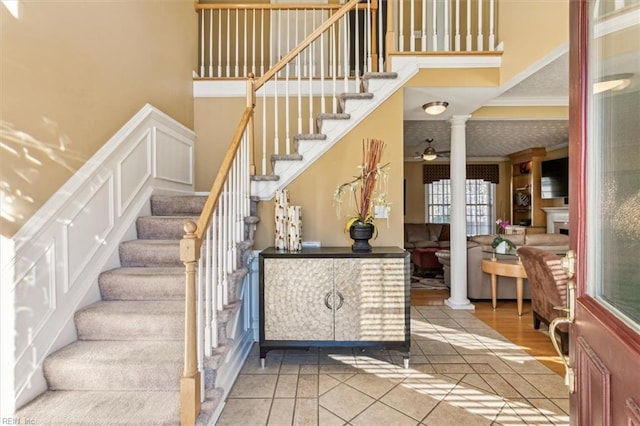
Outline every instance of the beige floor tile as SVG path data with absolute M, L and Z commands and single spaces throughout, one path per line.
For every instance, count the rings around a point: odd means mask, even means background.
M 361 412 L 374 402 L 374 399 L 342 383 L 320 397 L 320 405 L 343 419 L 350 420 Z
M 567 398 L 560 398 L 562 399 L 556 398 L 552 398 L 551 401 L 553 401 L 558 407 L 562 409 L 562 410 L 565 414 L 569 414 L 570 410 L 569 399 Z
M 295 399 L 293 398 L 274 398 L 269 415 L 268 422 L 268 426 L 289 426 L 292 424 L 294 411 Z
M 319 407 L 319 425 L 326 426 L 342 426 L 347 425 L 347 422 L 342 419 L 329 411 L 322 407 Z
M 298 375 L 279 375 L 277 383 L 275 393 L 275 398 L 296 398 L 297 389 Z
M 505 398 L 520 398 L 522 397 L 515 388 L 510 385 L 501 375 L 497 374 L 481 374 L 481 377 L 491 386 L 495 393 L 495 394 Z
M 464 363 L 457 363 L 453 364 L 433 364 L 435 371 L 440 374 L 461 373 L 465 374 L 469 373 L 473 373 L 475 372 L 472 367 L 468 364 Z
M 228 399 L 221 415 L 216 424 L 218 426 L 256 425 L 263 425 L 267 423 L 267 418 L 272 400 L 270 399 Z
M 369 374 L 357 374 L 345 382 L 348 385 L 376 399 L 378 399 L 403 380 L 399 378 L 383 378 Z
M 289 364 L 283 363 L 280 367 L 280 374 L 284 374 L 295 375 L 299 374 L 300 369 L 302 365 L 296 364 Z
M 466 362 L 463 357 L 459 355 L 428 355 L 427 357 L 432 364 L 440 364 L 444 363 L 451 364 L 458 364 Z
M 318 398 L 318 375 L 299 375 L 298 378 L 298 383 L 297 398 Z
M 239 375 L 230 393 L 230 398 L 269 398 L 273 397 L 278 376 L 274 375 Z
M 485 373 L 489 374 L 497 372 L 488 364 L 470 364 L 476 373 Z
M 320 396 L 339 385 L 339 384 L 343 382 L 329 375 L 324 375 L 322 374 L 318 376 L 319 385 L 318 383 L 318 391 Z
M 503 424 L 509 425 L 513 424 L 534 425 L 550 425 L 554 424 L 537 408 L 524 399 L 512 399 L 507 401 L 505 405 L 496 420 Z
M 318 374 L 319 370 L 318 365 L 300 365 L 299 374 Z
M 521 395 L 526 398 L 544 398 L 545 396 L 541 394 L 538 390 L 527 381 L 517 374 L 504 374 L 500 376 L 507 382 Z
M 319 374 L 354 374 L 359 372 L 359 369 L 355 365 L 337 364 L 325 364 L 319 366 Z
M 351 420 L 350 424 L 356 426 L 386 425 L 401 426 L 415 426 L 418 422 L 414 419 L 403 414 L 386 405 L 379 402 L 376 402 L 362 413 L 352 420 Z
M 535 374 L 531 375 L 527 374 L 522 374 L 521 376 L 530 383 L 547 398 L 568 398 L 569 395 L 567 386 L 565 386 L 563 377 L 556 374 Z
M 260 361 L 258 357 L 249 357 L 243 366 L 241 370 L 240 374 L 279 374 L 280 368 L 281 358 L 272 358 L 268 357 L 264 368 L 261 367 Z
M 491 355 L 463 355 L 463 359 L 468 363 L 473 364 L 487 364 L 491 366 L 493 370 L 497 373 L 512 373 L 515 371 L 501 359 L 498 357 Z
M 488 419 L 493 419 L 498 415 L 505 404 L 504 398 L 489 392 L 461 383 L 456 386 L 443 400 L 451 406 L 466 410 L 469 413 Z
M 405 381 L 394 388 L 380 399 L 380 401 L 393 408 L 419 421 L 423 418 L 437 405 L 438 401 L 448 393 L 451 389 L 439 389 L 434 391 L 434 395 L 428 395 L 433 388 L 427 389 L 428 384 L 416 380 L 409 384 Z M 431 386 L 435 383 L 431 381 Z
M 550 400 L 545 398 L 527 398 L 529 404 L 537 408 L 542 414 L 546 416 L 549 421 L 555 424 L 569 424 L 569 417 L 567 413 L 560 407 Z M 568 405 L 568 398 L 567 400 L 566 400 Z
M 312 425 L 318 425 L 318 400 L 315 398 L 297 398 L 295 403 L 295 407 L 293 425 L 307 426 Z
M 423 424 L 427 426 L 458 426 L 462 425 L 469 426 L 476 426 L 491 425 L 493 417 L 488 418 L 481 415 L 475 414 L 466 409 L 453 406 L 445 402 L 440 402 L 429 414 L 425 420 L 423 420 Z
M 416 307 L 415 310 L 423 317 L 427 319 L 442 318 L 450 318 L 444 310 L 432 307 Z M 414 309 L 412 307 L 412 312 Z
M 493 394 L 494 392 L 490 385 L 478 374 L 473 373 L 471 374 L 466 374 L 460 383 L 461 385 L 468 386 L 481 390 L 481 391 Z
M 405 372 L 407 377 L 411 377 L 416 376 L 416 373 L 421 374 L 434 374 L 436 373 L 434 365 L 430 364 L 416 364 L 410 366 L 409 372 Z
M 418 340 L 418 344 L 423 353 L 429 357 L 429 355 L 457 355 L 458 353 L 452 345 L 440 341 L 434 340 Z
M 346 373 L 338 373 L 330 372 L 326 374 L 337 380 L 341 382 L 343 382 L 347 380 L 352 377 L 355 373 L 356 372 Z M 322 371 L 321 374 L 323 374 Z

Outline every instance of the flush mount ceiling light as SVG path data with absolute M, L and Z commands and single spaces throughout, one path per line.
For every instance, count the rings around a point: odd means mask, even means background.
M 423 105 L 422 107 L 425 113 L 431 115 L 438 115 L 444 112 L 448 106 L 448 102 L 444 101 L 433 101 Z
M 621 74 L 618 74 L 606 76 L 599 81 L 593 84 L 593 95 L 600 93 L 608 91 L 617 91 L 622 90 L 626 88 L 630 85 L 631 81 L 632 73 L 625 73 Z

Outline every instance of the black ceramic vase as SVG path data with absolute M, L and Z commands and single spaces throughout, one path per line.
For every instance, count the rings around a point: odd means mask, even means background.
M 350 226 L 350 237 L 354 240 L 354 244 L 352 246 L 352 252 L 371 252 L 373 247 L 369 244 L 368 240 L 372 238 L 374 231 L 374 225 L 370 224 L 365 224 L 357 223 Z

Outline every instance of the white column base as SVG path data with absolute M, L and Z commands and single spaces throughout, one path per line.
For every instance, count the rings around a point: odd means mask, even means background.
M 466 302 L 461 303 L 452 301 L 452 299 L 450 298 L 444 301 L 445 305 L 455 310 L 470 310 L 474 311 L 475 309 L 475 305 L 471 304 L 469 300 L 467 298 Z

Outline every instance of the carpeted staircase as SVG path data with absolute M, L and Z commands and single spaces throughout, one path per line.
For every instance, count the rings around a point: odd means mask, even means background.
M 184 338 L 184 266 L 179 258 L 179 241 L 184 234 L 183 225 L 186 220 L 196 220 L 207 198 L 198 196 L 152 196 L 151 201 L 152 216 L 138 218 L 136 224 L 138 239 L 121 243 L 119 249 L 121 267 L 102 273 L 99 278 L 101 300 L 76 312 L 74 319 L 79 339 L 45 358 L 43 369 L 49 390 L 18 411 L 17 417 L 33 419 L 39 424 L 58 425 L 179 425 L 179 383 L 183 366 Z M 230 297 L 231 302 L 218 317 L 221 345 L 210 359 L 205 360 L 204 380 L 206 387 L 202 421 L 218 404 L 223 392 L 215 387 L 216 372 L 230 344 L 226 334 L 227 324 L 240 308 L 241 302 Z M 248 224 L 242 249 L 251 250 L 255 217 L 246 219 Z M 243 268 L 235 272 L 230 293 L 237 294 L 247 270 Z

